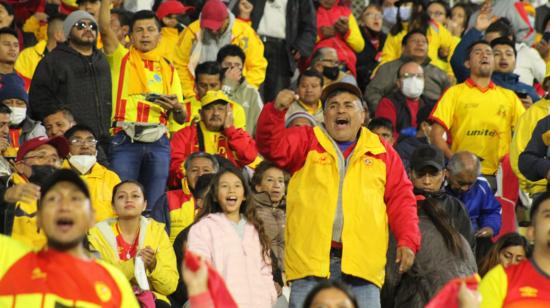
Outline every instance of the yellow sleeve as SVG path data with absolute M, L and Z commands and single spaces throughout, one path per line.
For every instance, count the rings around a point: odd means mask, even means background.
M 454 90 L 455 89 L 451 88 L 445 92 L 435 107 L 433 112 L 431 116 L 437 123 L 443 126 L 447 130 L 453 125 L 454 105 Z
M 381 57 L 381 61 L 378 67 L 384 63 L 398 59 L 401 55 L 401 44 L 402 40 L 406 33 L 404 30 L 394 36 L 394 35 L 389 34 L 383 47 Z
M 157 256 L 157 261 L 155 269 L 148 276 L 151 283 L 151 286 L 154 291 L 166 296 L 170 295 L 176 290 L 179 278 L 175 253 L 168 236 L 164 229 L 164 224 L 150 222 L 151 228 L 147 231 L 152 232 L 153 236 L 150 238 L 156 242 L 150 246 L 154 251 L 158 249 Z
M 503 267 L 501 265 L 497 265 L 496 267 L 489 271 L 481 281 L 479 285 L 478 291 L 480 292 L 482 299 L 481 303 L 480 308 L 501 308 L 506 296 L 507 288 L 507 277 Z
M 15 262 L 25 255 L 31 251 L 31 248 L 16 240 L 12 238 L 2 234 L 0 234 L 0 280 Z
M 101 260 L 112 265 L 122 272 L 128 281 L 134 278 L 134 258 L 127 261 L 123 261 L 119 259 L 115 252 L 112 248 L 104 238 L 97 226 L 89 230 L 88 238 L 90 245 L 93 249 L 99 253 Z
M 192 72 L 190 72 L 188 66 L 194 43 L 197 39 L 196 34 L 192 30 L 194 24 L 192 24 L 184 30 L 180 35 L 177 47 L 174 56 L 174 65 L 178 73 L 181 86 L 180 86 L 182 93 L 183 97 L 187 98 L 190 97 L 195 96 L 194 87 L 194 78 Z M 200 21 L 196 21 L 197 24 Z
M 514 130 L 517 125 L 519 119 L 523 114 L 525 111 L 525 109 L 522 103 L 519 99 L 515 93 L 511 93 L 513 94 L 511 98 L 514 100 L 514 112 L 511 125 Z
M 241 26 L 244 27 L 242 35 L 232 42 L 240 47 L 244 50 L 246 57 L 243 72 L 247 82 L 251 85 L 257 88 L 264 82 L 267 66 L 267 61 L 264 56 L 264 47 L 263 43 L 252 28 L 238 20 L 234 23 L 242 23 Z
M 33 15 L 28 18 L 25 22 L 22 28 L 23 32 L 29 32 L 34 34 L 37 40 L 43 40 L 47 39 L 47 24 L 41 25 L 39 20 Z
M 119 288 L 121 295 L 121 308 L 140 307 L 135 296 L 129 281 L 123 274 L 120 270 L 110 264 L 100 260 L 96 261 L 105 268 L 109 272 Z
M 110 66 L 112 72 L 116 71 L 120 73 L 119 71 L 121 67 L 122 58 L 125 56 L 128 51 L 120 42 L 114 52 L 110 55 L 106 55 L 107 60 Z M 119 77 L 114 75 L 112 77 L 113 79 Z
M 246 115 L 244 109 L 241 105 L 237 103 L 233 103 L 232 106 L 233 113 L 234 119 L 234 124 L 235 128 L 241 128 L 246 131 Z
M 184 105 L 180 79 L 178 74 L 176 70 L 174 73 L 171 90 L 171 95 L 176 95 L 181 105 Z M 170 113 L 167 126 L 170 133 L 174 133 L 178 131 L 177 130 L 181 129 L 184 124 L 180 124 L 175 121 L 173 117 L 173 113 Z M 191 115 L 187 115 L 188 119 Z
M 359 53 L 364 49 L 365 43 L 365 42 L 361 34 L 359 27 L 355 18 L 351 13 L 349 16 L 349 32 L 347 37 L 346 38 L 346 43 L 352 48 L 354 52 Z
M 33 47 L 28 47 L 23 50 L 19 55 L 16 60 L 14 68 L 17 73 L 21 76 L 27 79 L 32 79 L 37 63 L 34 63 L 32 54 L 36 52 Z

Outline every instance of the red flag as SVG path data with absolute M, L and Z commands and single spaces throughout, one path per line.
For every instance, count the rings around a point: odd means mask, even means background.
M 471 290 L 477 290 L 479 281 L 480 280 L 479 275 L 475 274 L 465 278 L 457 278 L 450 281 L 437 293 L 425 307 L 426 308 L 458 308 L 458 293 L 461 286 L 463 282 L 466 283 L 466 287 Z

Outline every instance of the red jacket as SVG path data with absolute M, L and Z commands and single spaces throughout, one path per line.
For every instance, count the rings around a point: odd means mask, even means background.
M 200 123 L 183 128 L 173 135 L 171 142 L 170 183 L 170 185 L 178 186 L 184 174 L 182 165 L 190 154 L 200 151 L 204 151 L 213 154 L 219 155 L 226 158 L 238 167 L 243 167 L 249 164 L 255 160 L 258 154 L 255 142 L 245 130 L 239 128 L 229 127 L 222 132 L 220 138 L 215 141 L 209 140 L 203 137 L 204 143 L 201 149 L 199 142 L 198 130 L 202 129 L 202 135 L 205 136 L 204 132 L 205 128 Z M 216 152 L 209 152 L 208 148 L 215 148 Z

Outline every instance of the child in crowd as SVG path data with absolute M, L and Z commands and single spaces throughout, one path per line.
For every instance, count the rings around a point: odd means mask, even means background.
M 368 125 L 368 129 L 382 138 L 382 139 L 390 144 L 394 144 L 393 133 L 393 126 L 390 120 L 389 120 L 385 118 L 378 117 L 380 118 L 375 118 L 370 121 Z
M 112 204 L 117 217 L 100 222 L 90 231 L 88 237 L 92 251 L 97 251 L 103 260 L 119 268 L 130 281 L 139 300 L 142 304 L 146 302 L 150 303 L 152 296 L 147 290 L 143 290 L 143 284 L 139 283 L 135 270 L 136 266 L 136 257 L 140 257 L 143 262 L 150 290 L 154 293 L 156 307 L 169 307 L 167 296 L 175 291 L 178 283 L 178 273 L 174 251 L 162 224 L 141 215 L 146 208 L 147 203 L 145 199 L 143 186 L 135 181 L 124 181 L 114 187 Z
M 241 173 L 237 170 L 232 168 L 218 173 L 212 180 L 212 185 L 205 197 L 202 212 L 198 215 L 196 223 L 190 229 L 188 240 L 188 249 L 204 257 L 223 277 L 230 292 L 240 307 L 252 307 L 256 308 L 271 307 L 276 299 L 276 292 L 273 280 L 270 258 L 269 240 L 261 222 L 252 203 L 249 189 Z

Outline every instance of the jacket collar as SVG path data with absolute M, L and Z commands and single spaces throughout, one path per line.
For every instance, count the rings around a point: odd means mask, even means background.
M 357 143 L 354 150 L 354 153 L 371 153 L 372 155 L 376 155 L 381 154 L 386 152 L 386 149 L 378 136 L 366 128 L 362 126 L 358 134 Z M 336 158 L 340 156 L 336 152 L 340 150 L 335 147 L 336 142 L 328 133 L 323 126 L 317 126 L 314 128 L 314 132 L 318 140 L 321 145 L 328 153 L 332 155 Z M 356 154 L 351 156 L 357 156 Z
M 492 76 L 492 80 L 498 81 L 509 84 L 517 84 L 519 81 L 519 75 L 518 75 L 514 73 L 508 73 L 494 72 Z
M 410 62 L 412 61 L 414 62 L 413 58 L 409 56 L 402 55 L 399 59 L 404 63 Z M 431 62 L 431 58 L 428 56 L 426 56 L 426 58 L 421 65 L 423 67 L 429 65 Z

